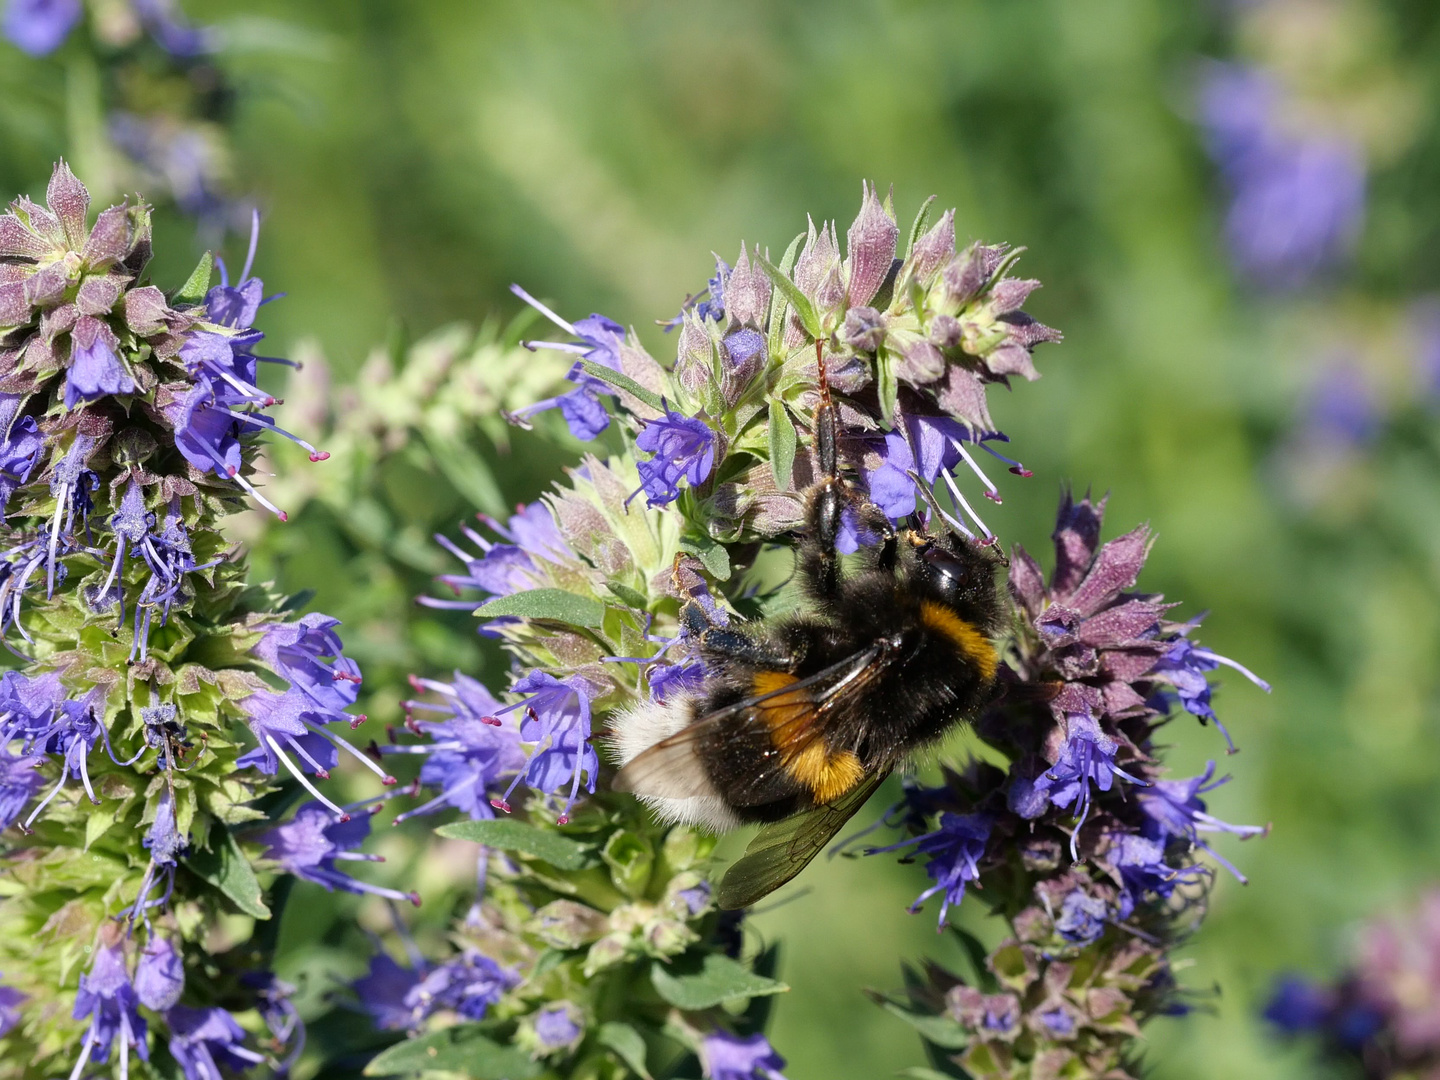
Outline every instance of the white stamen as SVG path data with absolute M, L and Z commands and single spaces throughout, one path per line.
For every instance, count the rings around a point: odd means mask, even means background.
M 580 336 L 573 326 L 567 322 L 545 305 L 533 297 L 518 284 L 511 284 L 511 292 L 543 314 L 558 326 L 573 336 Z
M 272 736 L 265 734 L 265 740 L 280 761 L 296 780 L 319 801 L 328 808 L 341 820 L 348 820 L 349 816 L 344 810 L 330 800 L 313 785 L 298 769 L 289 759 Z

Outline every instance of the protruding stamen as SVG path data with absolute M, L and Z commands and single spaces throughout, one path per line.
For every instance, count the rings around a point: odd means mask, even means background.
M 273 736 L 266 734 L 264 739 L 287 770 L 311 795 L 334 813 L 340 822 L 348 822 L 351 816 L 317 789 L 290 760 Z
M 540 312 L 562 329 L 571 335 L 576 337 L 580 336 L 573 325 L 563 319 L 517 284 L 511 284 L 510 289 L 513 294 Z

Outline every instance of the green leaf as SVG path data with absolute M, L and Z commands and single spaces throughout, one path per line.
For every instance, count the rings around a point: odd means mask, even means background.
M 916 242 L 925 232 L 929 224 L 930 209 L 937 197 L 932 194 L 922 205 L 913 222 L 905 250 L 904 258 L 908 259 Z
M 772 357 L 782 356 L 785 315 L 787 306 L 784 293 L 776 289 L 772 294 L 769 315 L 769 329 L 768 354 Z M 787 248 L 779 266 L 780 272 L 788 276 L 792 271 L 802 244 L 806 238 L 806 233 L 802 232 L 795 237 Z
M 721 954 L 707 953 L 703 954 L 689 953 L 666 965 L 657 961 L 651 968 L 652 983 L 661 997 L 670 1004 L 687 1011 L 709 1008 L 731 999 L 752 997 L 786 992 L 790 989 L 786 984 L 754 973 L 738 962 Z
M 947 1016 L 914 1013 L 895 1003 L 888 1001 L 881 1001 L 882 1007 L 887 1011 L 907 1022 L 927 1041 L 946 1049 L 962 1049 L 969 1045 L 970 1040 L 967 1032 L 959 1023 Z
M 488 460 L 463 439 L 450 436 L 429 428 L 422 432 L 432 460 L 452 485 L 473 505 L 496 517 L 503 517 L 509 508 Z
M 190 870 L 230 899 L 239 910 L 258 919 L 270 919 L 271 913 L 264 901 L 263 893 L 249 862 L 236 840 L 222 824 L 211 825 L 209 849 L 196 851 L 182 861 Z
M 641 385 L 633 379 L 626 375 L 589 360 L 581 360 L 581 366 L 589 374 L 603 382 L 629 393 L 652 408 L 664 412 L 664 404 L 659 396 Z
M 485 618 L 512 616 L 566 623 L 575 626 L 597 628 L 602 625 L 604 617 L 604 604 L 598 600 L 561 590 L 545 588 L 523 591 L 496 598 L 480 606 L 475 612 L 477 616 Z
M 460 1024 L 422 1038 L 405 1040 L 390 1047 L 371 1060 L 364 1069 L 365 1076 L 381 1076 L 420 1071 L 444 1071 L 460 1073 L 478 1080 L 528 1080 L 539 1075 L 542 1066 L 520 1047 L 502 1045 L 478 1031 L 480 1025 Z
M 202 303 L 208 292 L 214 266 L 214 254 L 208 251 L 202 255 L 199 262 L 185 283 L 171 299 L 171 304 L 179 306 L 190 306 Z
M 954 1080 L 950 1075 L 925 1067 L 913 1066 L 900 1071 L 897 1075 L 908 1080 Z
M 898 398 L 898 384 L 895 373 L 895 362 L 888 349 L 882 346 L 877 353 L 875 360 L 875 373 L 878 397 L 884 424 L 888 427 L 893 427 Z
M 814 338 L 820 337 L 820 327 L 818 318 L 811 302 L 788 275 L 782 272 L 757 252 L 754 259 L 765 271 L 778 291 L 782 293 L 787 301 L 795 310 L 807 332 Z
M 771 398 L 769 405 L 768 435 L 772 474 L 779 489 L 788 490 L 791 486 L 797 439 L 796 431 L 783 402 L 777 398 Z
M 636 1073 L 645 1080 L 651 1080 L 646 1064 L 646 1046 L 643 1038 L 633 1026 L 618 1022 L 608 1022 L 602 1025 L 598 1034 L 599 1042 L 612 1050 Z
M 642 593 L 622 583 L 612 581 L 608 581 L 604 584 L 611 593 L 628 606 L 639 611 L 647 611 L 649 604 L 649 599 Z
M 441 826 L 436 830 L 439 836 L 476 842 L 502 850 L 518 852 L 536 857 L 561 870 L 579 870 L 592 863 L 589 848 L 558 833 L 542 829 L 524 822 L 506 819 L 460 821 Z
M 706 569 L 718 582 L 730 579 L 731 566 L 727 549 L 717 541 L 710 537 L 702 534 L 687 534 L 681 538 L 679 545 L 680 550 L 698 557 Z

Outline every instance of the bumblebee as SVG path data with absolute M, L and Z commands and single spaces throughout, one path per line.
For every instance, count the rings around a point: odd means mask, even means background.
M 765 826 L 721 881 L 716 900 L 722 908 L 744 908 L 789 881 L 818 854 L 896 766 L 973 716 L 990 700 L 999 658 L 992 640 L 1000 631 L 1003 611 L 995 580 L 999 557 L 971 539 L 914 528 L 894 529 L 881 511 L 856 496 L 838 473 L 836 412 L 820 364 L 822 395 L 814 427 L 820 478 L 807 494 L 806 522 L 797 567 L 810 604 L 800 613 L 736 627 L 713 627 L 693 600 L 681 610 L 682 625 L 696 637 L 709 675 L 701 691 L 638 707 L 615 718 L 610 741 L 622 765 L 614 787 L 635 793 L 664 820 L 724 831 L 755 822 Z M 882 538 L 860 569 L 843 574 L 836 548 L 843 513 L 852 506 Z

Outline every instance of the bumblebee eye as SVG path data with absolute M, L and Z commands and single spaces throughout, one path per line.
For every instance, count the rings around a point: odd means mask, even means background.
M 970 575 L 969 569 L 963 562 L 939 548 L 932 547 L 922 553 L 921 558 L 936 573 L 944 579 L 947 586 L 953 588 L 966 584 Z

